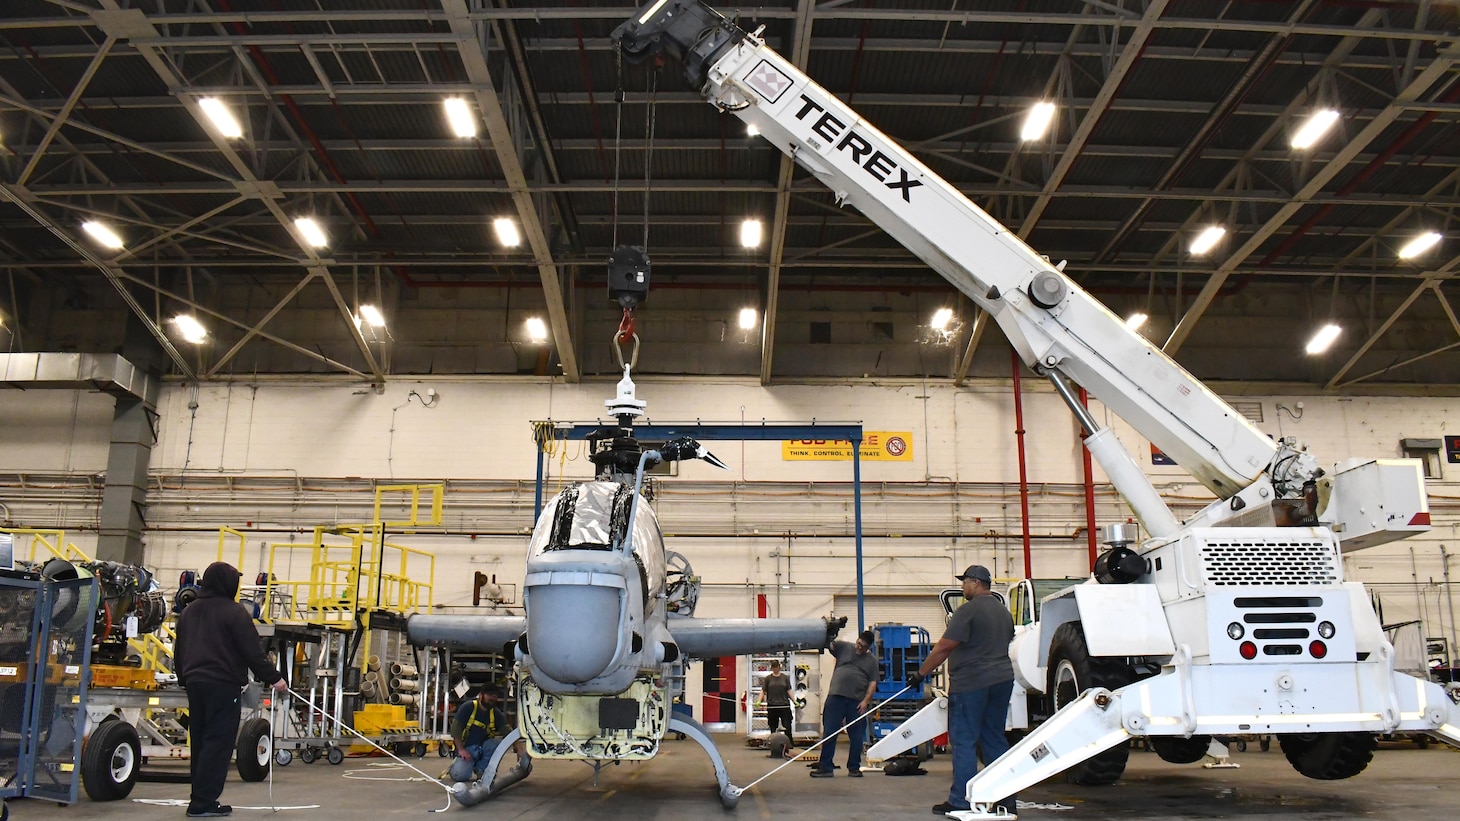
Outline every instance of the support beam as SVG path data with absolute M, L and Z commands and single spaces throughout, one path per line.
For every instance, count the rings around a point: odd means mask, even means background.
M 1439 288 L 1442 282 L 1452 276 L 1455 271 L 1460 268 L 1460 257 L 1455 257 L 1435 271 L 1430 273 L 1405 299 L 1377 329 L 1368 337 L 1337 372 L 1325 383 L 1325 388 L 1330 390 L 1341 386 L 1343 378 L 1358 362 L 1392 327 L 1427 289 L 1434 289 L 1454 322 L 1453 316 L 1449 310 L 1448 302 L 1439 293 Z M 1377 373 L 1370 373 L 1350 382 L 1371 378 Z M 1427 356 L 1440 351 L 1431 351 Z
M 125 38 L 201 127 L 218 152 L 238 176 L 236 191 L 258 198 L 284 229 L 297 240 L 306 257 L 299 264 L 312 274 L 323 277 L 328 284 L 333 284 L 327 263 L 310 244 L 298 236 L 291 217 L 279 204 L 280 192 L 272 182 L 261 180 L 238 150 L 217 128 L 199 106 L 200 95 L 193 93 L 175 70 L 170 58 L 162 53 L 163 39 L 151 20 L 139 9 L 122 9 L 116 0 L 101 0 L 104 9 L 91 13 L 96 25 L 111 37 Z M 343 324 L 354 341 L 375 381 L 384 382 L 384 374 L 336 288 L 332 288 Z M 364 376 L 359 371 L 312 352 L 308 352 L 313 357 L 340 367 L 350 373 Z M 242 324 L 214 312 L 209 312 L 233 324 Z M 291 349 L 306 352 L 304 348 L 290 344 Z M 276 337 L 260 334 L 271 340 L 283 342 Z
M 319 275 L 315 272 L 309 272 L 262 318 L 252 327 L 206 372 L 205 376 L 211 377 L 217 375 L 249 341 L 259 334 L 262 328 L 266 325 L 312 281 Z
M 976 316 L 971 330 L 966 348 L 953 375 L 954 386 L 960 386 L 964 384 L 981 337 L 988 326 L 989 316 L 987 312 L 975 308 Z
M 1215 270 L 1175 328 L 1162 349 L 1169 355 L 1177 353 L 1232 272 L 1261 247 L 1265 241 L 1278 231 L 1302 208 L 1307 205 L 1371 143 L 1405 112 L 1404 104 L 1417 99 L 1439 81 L 1448 78 L 1460 53 L 1460 45 L 1452 44 L 1440 51 L 1436 58 L 1373 119 L 1366 124 L 1333 158 L 1314 174 L 1287 204 L 1255 230 L 1242 245 Z
M 486 61 L 476 23 L 464 0 L 442 0 L 442 7 L 449 23 L 468 78 L 475 89 L 475 99 L 500 165 L 541 280 L 554 342 L 565 379 L 569 382 L 580 382 L 581 370 L 571 333 L 560 274 L 552 255 L 549 239 L 529 187 L 527 177 Z
M 28 200 L 23 190 L 0 182 L 0 197 L 9 200 L 59 239 L 90 265 L 100 271 L 117 290 L 129 308 L 145 325 L 181 372 L 189 378 L 196 378 L 194 371 L 144 307 L 138 303 L 123 281 L 125 275 L 121 269 L 104 260 L 53 220 L 33 206 Z
M 779 162 L 774 213 L 769 235 L 770 243 L 762 333 L 760 380 L 762 385 L 770 384 L 772 377 L 781 272 L 784 262 L 786 238 L 795 164 L 789 156 L 781 155 Z M 797 68 L 804 70 L 809 58 L 814 0 L 798 0 L 795 19 L 794 40 L 789 58 Z
M 1132 30 L 1125 46 L 1069 142 L 1038 196 L 1031 205 L 1018 231 L 1019 236 L 1027 240 L 1052 198 L 1054 191 L 1058 189 L 1078 158 L 1098 123 L 1107 110 L 1123 82 L 1148 42 L 1157 21 L 1169 5 L 1169 0 L 1154 0 L 1147 7 L 1141 19 Z
M 246 323 L 203 305 L 185 296 L 164 289 L 155 284 L 127 272 L 116 270 L 119 279 L 137 284 L 154 292 L 159 295 L 175 301 L 196 311 L 215 318 L 225 323 L 268 340 L 308 358 L 312 359 L 361 379 L 370 379 L 367 374 L 315 351 L 263 331 L 261 326 L 251 326 Z M 190 371 L 187 376 L 196 379 Z
M 114 45 L 117 39 L 113 36 L 108 36 L 86 68 L 59 112 L 54 118 L 34 150 L 29 160 L 15 182 L 20 186 L 26 185 L 42 159 L 51 143 L 68 120 L 89 84 Z

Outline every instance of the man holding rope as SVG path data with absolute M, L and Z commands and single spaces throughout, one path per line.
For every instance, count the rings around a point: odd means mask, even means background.
M 990 570 L 975 564 L 956 577 L 961 581 L 966 602 L 953 613 L 944 634 L 915 673 L 907 678 L 907 685 L 914 688 L 949 659 L 948 730 L 953 762 L 953 781 L 947 800 L 931 808 L 936 815 L 970 808 L 966 798 L 966 784 L 978 771 L 978 761 L 992 762 L 1009 749 L 1004 729 L 1014 680 L 1013 666 L 1007 651 L 1013 636 L 1012 618 L 1002 603 L 992 594 Z M 1003 813 L 1014 817 L 1017 805 L 1015 795 L 998 802 Z
M 215 562 L 207 567 L 201 579 L 201 596 L 187 607 L 178 618 L 174 654 L 177 674 L 188 695 L 191 785 L 187 817 L 221 817 L 231 815 L 232 807 L 218 803 L 224 788 L 240 722 L 240 695 L 251 669 L 257 679 L 282 693 L 287 687 L 283 674 L 270 663 L 262 648 L 258 632 L 248 611 L 236 600 L 241 572 L 226 562 Z
M 862 777 L 860 767 L 866 731 L 865 714 L 871 704 L 880 675 L 879 662 L 870 652 L 876 640 L 872 631 L 864 630 L 854 644 L 841 641 L 833 641 L 830 650 L 837 662 L 833 674 L 829 693 L 823 708 L 823 733 L 825 737 L 818 766 L 809 773 L 814 778 L 833 778 L 836 735 L 845 724 L 850 746 L 847 764 L 848 776 Z

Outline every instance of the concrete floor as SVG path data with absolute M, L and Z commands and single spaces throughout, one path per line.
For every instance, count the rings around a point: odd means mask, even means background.
M 1021 808 L 1021 818 L 1078 821 L 1089 819 L 1200 819 L 1261 815 L 1267 821 L 1366 818 L 1440 818 L 1454 815 L 1453 789 L 1460 762 L 1456 751 L 1435 745 L 1423 751 L 1407 743 L 1381 746 L 1368 770 L 1356 778 L 1334 782 L 1311 781 L 1292 771 L 1279 749 L 1233 753 L 1240 770 L 1214 770 L 1165 764 L 1153 753 L 1133 752 L 1124 779 L 1114 787 L 1080 789 L 1055 778 L 1020 796 L 1042 806 Z M 734 812 L 721 811 L 708 760 L 692 741 L 669 741 L 666 752 L 650 762 L 605 768 L 595 786 L 590 768 L 577 762 L 538 762 L 531 777 L 479 808 L 453 806 L 450 814 L 464 817 L 569 820 L 725 818 L 756 819 L 787 818 L 884 819 L 932 817 L 929 808 L 946 797 L 952 767 L 946 754 L 924 764 L 929 775 L 891 778 L 870 770 L 865 778 L 810 779 L 802 762 L 795 762 L 745 794 Z M 445 805 L 445 791 L 431 783 L 405 781 L 410 772 L 386 758 L 350 758 L 341 765 L 295 763 L 276 770 L 272 801 L 287 815 L 302 819 L 420 818 Z M 95 804 L 84 797 L 72 808 L 32 801 L 11 802 L 12 819 L 126 819 L 183 818 L 186 784 L 139 783 L 128 800 Z M 738 736 L 718 736 L 734 782 L 747 785 L 775 765 L 761 750 L 748 749 Z M 268 782 L 245 784 L 233 776 L 222 799 L 235 806 L 234 818 L 271 817 Z M 433 754 L 415 763 L 433 776 L 444 770 L 446 761 Z

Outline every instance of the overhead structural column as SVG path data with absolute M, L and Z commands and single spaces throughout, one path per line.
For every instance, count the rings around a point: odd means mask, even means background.
M 793 179 L 795 164 L 791 156 L 783 155 L 780 160 L 777 182 L 774 215 L 769 234 L 770 246 L 763 321 L 760 378 L 761 384 L 769 384 L 772 377 L 780 279 L 784 260 Z M 791 49 L 790 60 L 797 68 L 805 70 L 809 56 L 813 13 L 815 5 L 814 0 L 799 0 L 795 17 L 794 41 Z
M 442 6 L 455 37 L 465 72 L 475 91 L 474 97 L 512 198 L 522 229 L 540 276 L 554 342 L 565 379 L 570 382 L 579 382 L 581 371 L 572 340 L 561 275 L 552 257 L 549 239 L 529 188 L 524 166 L 518 154 L 486 60 L 482 43 L 464 0 L 442 0 Z

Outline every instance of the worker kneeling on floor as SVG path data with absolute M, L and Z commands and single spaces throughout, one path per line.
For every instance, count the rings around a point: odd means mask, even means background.
M 461 704 L 456 713 L 452 731 L 456 746 L 457 759 L 449 770 L 450 777 L 459 783 L 479 779 L 501 740 L 511 729 L 505 714 L 501 708 L 502 691 L 488 684 L 479 689 L 474 698 Z

